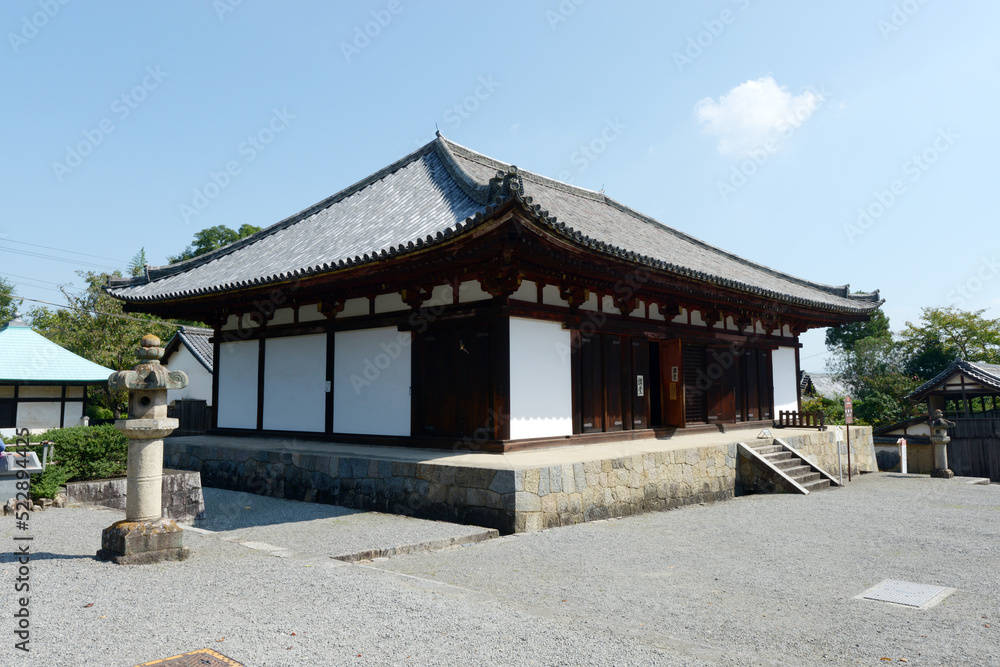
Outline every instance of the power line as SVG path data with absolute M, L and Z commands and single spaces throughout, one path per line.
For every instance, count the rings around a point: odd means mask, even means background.
M 53 281 L 49 281 L 37 278 L 4 272 L 1 277 L 18 278 L 36 283 L 44 283 L 50 285 L 55 285 L 59 290 L 66 289 L 70 291 L 81 292 L 87 291 L 85 289 L 72 287 L 67 284 L 60 283 Z M 46 289 L 54 289 L 50 288 L 40 287 L 39 285 L 32 285 L 30 286 Z
M 115 270 L 119 268 L 90 262 L 86 262 L 69 258 L 58 257 L 30 251 L 7 248 L 0 247 L 0 251 L 51 260 L 77 265 L 81 265 L 108 270 Z
M 177 328 L 184 326 L 173 322 L 151 319 L 145 319 L 118 313 L 109 313 L 92 309 L 80 308 L 41 300 L 22 297 L 9 293 L 0 293 L 0 296 L 2 296 L 55 306 L 59 308 L 64 308 L 82 312 L 121 318 L 144 323 L 155 323 Z
M 120 259 L 69 250 L 38 244 L 20 241 L 8 238 L 1 238 L 0 242 L 4 241 L 9 242 L 36 247 L 67 253 L 109 260 L 122 263 Z

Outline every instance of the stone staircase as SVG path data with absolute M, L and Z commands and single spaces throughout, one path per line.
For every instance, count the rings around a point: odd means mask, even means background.
M 835 479 L 823 470 L 786 445 L 778 438 L 771 442 L 764 442 L 751 444 L 739 443 L 740 447 L 748 458 L 758 461 L 763 469 L 770 472 L 771 481 L 778 487 L 782 487 L 789 492 L 806 494 L 831 488 L 839 485 Z

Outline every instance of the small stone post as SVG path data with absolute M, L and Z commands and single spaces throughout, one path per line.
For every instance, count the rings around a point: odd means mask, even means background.
M 947 445 L 950 441 L 948 434 L 948 429 L 954 426 L 954 423 L 944 418 L 942 411 L 939 409 L 934 411 L 934 419 L 930 421 L 931 433 L 931 441 L 933 448 L 934 468 L 931 473 L 931 477 L 948 478 L 954 477 L 954 472 L 948 468 L 947 451 Z
M 128 419 L 116 421 L 115 426 L 129 438 L 127 472 L 126 519 L 112 524 L 102 532 L 102 549 L 97 552 L 98 558 L 120 564 L 146 564 L 169 560 L 185 560 L 191 553 L 183 546 L 183 530 L 172 520 L 162 518 L 162 481 L 163 439 L 178 427 L 178 419 L 167 418 L 167 389 L 182 389 L 189 382 L 186 373 L 170 371 L 160 364 L 164 351 L 157 336 L 145 335 L 136 354 L 140 362 L 132 370 L 116 372 L 110 376 L 108 382 L 111 389 L 123 389 L 129 392 Z

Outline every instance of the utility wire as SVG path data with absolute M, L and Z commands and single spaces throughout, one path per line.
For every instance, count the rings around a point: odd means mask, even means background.
M 8 238 L 0 238 L 0 243 L 4 242 L 9 242 L 52 250 L 65 253 L 74 254 L 90 257 L 110 260 L 115 262 L 122 263 L 120 259 L 114 258 L 69 250 L 38 244 L 20 241 Z
M 81 308 L 49 302 L 41 300 L 22 297 L 9 293 L 0 293 L 0 297 L 10 297 L 16 299 L 21 299 L 33 302 L 40 303 L 87 313 L 92 313 L 146 323 L 155 323 L 178 328 L 185 325 L 181 325 L 173 322 L 151 319 L 145 319 L 117 313 L 109 313 L 92 309 Z
M 53 256 L 26 250 L 22 250 L 11 248 L 6 248 L 0 247 L 0 251 L 51 260 L 77 265 L 83 265 L 96 268 L 116 270 L 121 267 L 112 267 L 108 265 L 99 264 L 90 262 L 86 262 L 74 259 Z

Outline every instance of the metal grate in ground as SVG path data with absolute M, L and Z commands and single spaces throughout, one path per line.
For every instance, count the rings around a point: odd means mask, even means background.
M 922 609 L 926 609 L 939 603 L 957 589 L 952 588 L 888 579 L 856 596 L 855 599 L 867 599 Z
M 135 667 L 147 667 L 151 666 L 162 667 L 243 667 L 242 664 L 210 649 L 199 650 L 172 657 L 145 663 Z

